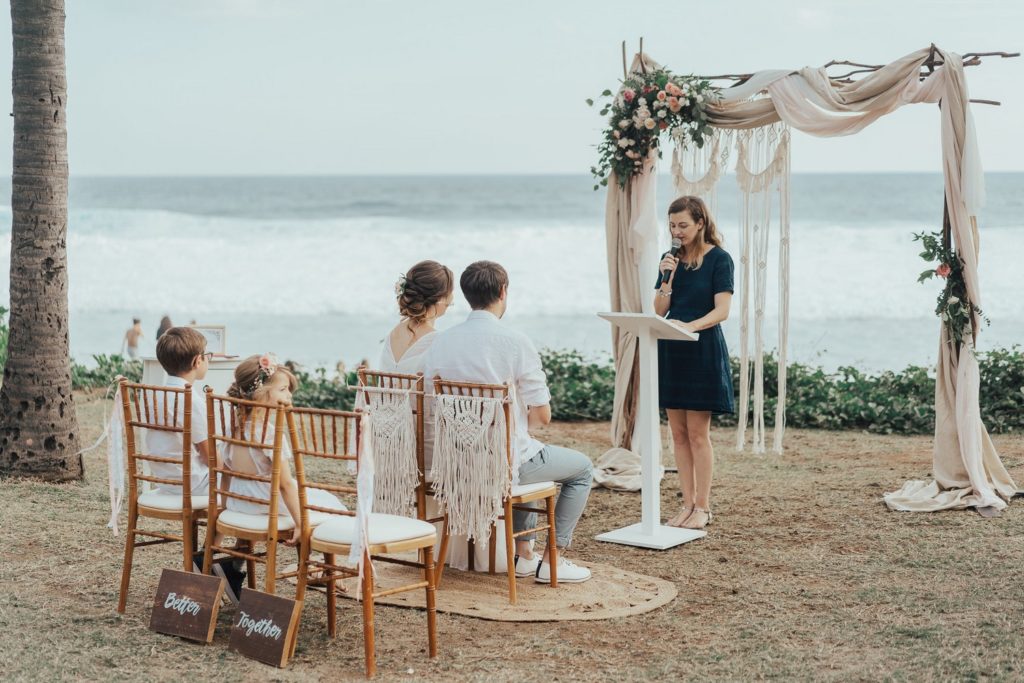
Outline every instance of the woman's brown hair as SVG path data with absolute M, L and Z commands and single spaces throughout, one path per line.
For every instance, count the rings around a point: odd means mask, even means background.
M 426 260 L 413 265 L 406 274 L 402 290 L 398 297 L 399 313 L 412 325 L 420 324 L 425 320 L 430 308 L 450 297 L 454 288 L 454 275 L 450 269 L 436 261 Z
M 687 211 L 696 224 L 704 223 L 702 228 L 698 232 L 691 250 L 687 250 L 679 256 L 686 269 L 696 270 L 701 267 L 704 256 L 705 246 L 709 244 L 720 247 L 723 242 L 715 223 L 705 203 L 701 198 L 694 196 L 683 196 L 676 199 L 670 204 L 667 212 L 669 216 Z

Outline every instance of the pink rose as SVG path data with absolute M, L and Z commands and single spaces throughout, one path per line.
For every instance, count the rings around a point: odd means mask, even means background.
M 936 274 L 943 278 L 948 278 L 951 272 L 951 268 L 948 264 L 944 263 L 934 270 Z
M 674 113 L 678 112 L 681 108 L 680 102 L 677 97 L 673 96 L 668 98 L 668 106 L 670 110 Z
M 672 82 L 666 84 L 665 89 L 669 95 L 678 96 L 682 94 L 682 90 Z
M 632 102 L 636 94 L 634 90 L 630 89 L 626 89 L 623 93 L 623 99 L 627 102 Z
M 665 91 L 659 91 L 657 94 L 657 98 L 658 100 L 663 102 L 665 101 L 667 96 Z

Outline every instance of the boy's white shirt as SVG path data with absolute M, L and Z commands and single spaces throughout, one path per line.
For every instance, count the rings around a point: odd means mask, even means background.
M 207 493 L 209 474 L 208 462 L 195 447 L 207 441 L 207 424 L 206 398 L 200 381 L 192 384 L 191 429 L 192 452 L 191 469 L 191 492 L 196 493 Z M 149 454 L 180 459 L 182 452 L 182 434 L 153 430 L 145 430 L 145 452 Z M 170 479 L 180 479 L 182 475 L 182 465 L 163 463 L 149 463 L 152 476 Z M 163 386 L 178 388 L 183 388 L 188 381 L 169 374 Z M 157 392 L 153 408 L 159 416 L 164 414 L 163 394 Z M 160 493 L 181 494 L 180 487 L 162 484 L 157 487 Z M 184 401 L 179 399 L 175 424 L 183 426 Z M 173 410 L 173 402 L 167 411 Z

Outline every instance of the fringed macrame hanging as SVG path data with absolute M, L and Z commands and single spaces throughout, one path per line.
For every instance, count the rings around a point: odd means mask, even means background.
M 503 512 L 503 500 L 511 491 L 511 469 L 506 450 L 506 423 L 502 398 L 437 395 L 435 399 L 435 446 L 431 473 L 436 499 L 447 512 L 450 534 L 463 536 L 487 544 L 491 526 Z
M 363 406 L 370 418 L 367 426 L 371 429 L 375 449 L 374 512 L 410 517 L 416 517 L 416 489 L 419 483 L 419 475 L 416 456 L 416 431 L 414 414 L 409 390 L 366 387 L 361 393 Z
M 740 245 L 741 282 L 740 287 L 740 377 L 737 449 L 742 451 L 746 442 L 746 430 L 751 398 L 753 392 L 752 444 L 755 453 L 765 453 L 763 360 L 764 352 L 764 318 L 767 288 L 768 250 L 773 220 L 776 216 L 779 234 L 779 286 L 778 393 L 773 450 L 781 454 L 785 423 L 786 365 L 788 334 L 789 268 L 789 193 L 790 171 L 789 128 L 783 124 L 776 124 L 737 131 L 737 179 L 742 195 Z M 750 363 L 750 324 L 752 316 L 754 331 L 753 350 L 754 360 L 752 385 Z M 777 211 L 773 201 L 778 194 Z
M 717 186 L 724 169 L 728 167 L 729 156 L 733 145 L 734 131 L 725 129 L 715 129 L 710 142 L 699 148 L 690 141 L 684 141 L 681 135 L 675 137 L 671 168 L 676 196 L 697 196 L 704 200 L 713 216 L 717 216 Z

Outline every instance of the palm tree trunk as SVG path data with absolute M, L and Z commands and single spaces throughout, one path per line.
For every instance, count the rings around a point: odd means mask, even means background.
M 66 238 L 68 207 L 68 182 L 64 29 L 65 21 L 64 0 L 11 0 L 13 43 L 14 156 L 13 160 L 10 289 L 11 302 L 9 347 L 0 396 L 0 474 L 37 477 L 54 481 L 81 479 L 82 469 L 77 421 L 71 386 L 68 327 L 68 295 Z

